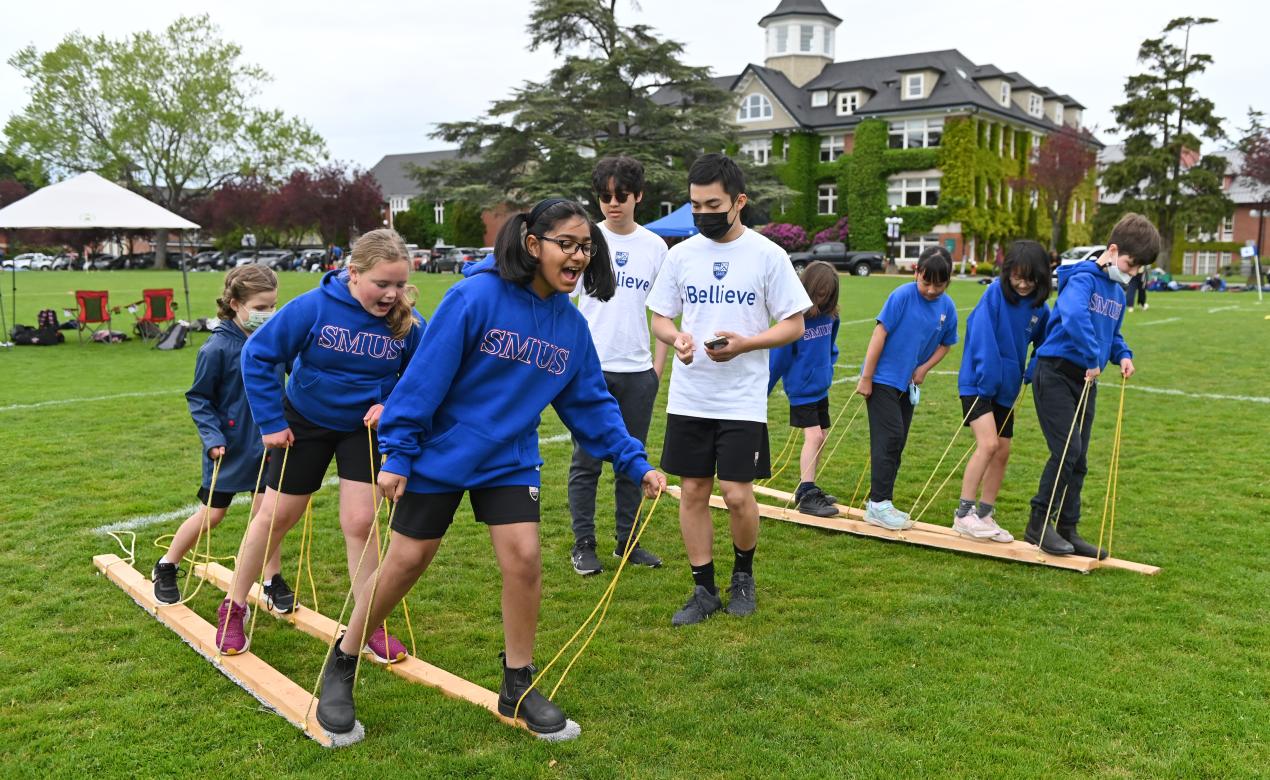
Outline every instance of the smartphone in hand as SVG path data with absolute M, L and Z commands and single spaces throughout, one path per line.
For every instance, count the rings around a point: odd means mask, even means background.
M 725 337 L 720 336 L 703 342 L 706 349 L 714 350 L 719 349 L 727 345 L 730 341 Z

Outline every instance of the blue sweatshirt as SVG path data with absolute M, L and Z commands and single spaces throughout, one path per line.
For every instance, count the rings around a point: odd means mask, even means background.
M 958 376 L 958 393 L 963 396 L 979 396 L 1005 408 L 1013 406 L 1023 383 L 1027 367 L 1029 345 L 1040 346 L 1049 320 L 1049 309 L 1044 303 L 1034 308 L 1032 298 L 1024 298 L 1013 304 L 1006 300 L 1001 280 L 997 279 L 989 285 L 967 320 L 962 360 Z
M 1110 360 L 1116 363 L 1132 354 L 1120 333 L 1125 307 L 1124 290 L 1092 259 L 1061 267 L 1058 272 L 1058 295 L 1043 342 L 1036 352 L 1037 356 L 1063 358 L 1085 369 L 1102 368 Z
M 834 368 L 838 355 L 837 339 L 840 321 L 837 317 L 819 316 L 805 320 L 805 329 L 801 338 L 789 344 L 769 350 L 769 373 L 768 394 L 783 379 L 785 392 L 791 405 L 796 406 L 816 403 L 827 397 L 833 378 Z
M 420 494 L 503 486 L 540 486 L 538 432 L 541 411 L 550 403 L 569 429 L 590 455 L 612 461 L 616 470 L 639 482 L 650 469 L 642 444 L 627 432 L 617 404 L 607 388 L 587 322 L 565 293 L 541 299 L 528 287 L 503 281 L 491 256 L 464 269 L 465 278 L 447 290 L 423 338 L 417 359 L 413 360 L 387 402 L 379 425 L 380 447 L 387 457 L 382 470 L 407 477 L 407 490 Z
M 929 301 L 920 294 L 916 281 L 899 286 L 890 294 L 876 320 L 886 329 L 887 337 L 875 370 L 873 381 L 904 391 L 908 388 L 915 370 L 929 359 L 940 345 L 951 346 L 957 342 L 957 312 L 951 298 L 945 293 L 934 301 Z
M 202 486 L 209 489 L 214 465 L 207 452 L 215 447 L 225 447 L 226 451 L 215 486 L 217 492 L 242 492 L 254 490 L 263 452 L 259 429 L 253 420 L 240 369 L 240 355 L 248 336 L 232 321 L 221 321 L 197 354 L 193 383 L 186 397 L 191 416 L 197 428 L 202 445 Z M 278 370 L 278 380 L 280 384 L 282 371 Z
M 413 327 L 405 339 L 394 339 L 385 318 L 368 313 L 348 290 L 348 272 L 344 270 L 325 273 L 319 286 L 293 299 L 253 335 L 242 352 L 242 370 L 246 391 L 255 420 L 265 435 L 288 428 L 283 411 L 283 387 L 275 372 L 277 366 L 291 366 L 285 396 L 300 415 L 318 426 L 339 431 L 352 431 L 363 427 L 363 418 L 370 407 L 388 398 L 419 344 L 424 319 L 415 311 L 421 325 Z

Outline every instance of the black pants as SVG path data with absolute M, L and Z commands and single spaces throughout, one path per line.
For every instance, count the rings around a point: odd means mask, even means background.
M 1058 358 L 1040 358 L 1033 379 L 1033 394 L 1040 427 L 1051 455 L 1042 473 L 1036 496 L 1031 501 L 1032 519 L 1036 521 L 1042 518 L 1052 522 L 1056 520 L 1060 529 L 1076 527 L 1081 515 L 1081 493 L 1087 470 L 1087 456 L 1090 434 L 1095 416 L 1096 384 L 1090 386 L 1082 423 L 1073 430 L 1073 422 L 1084 385 L 1084 369 L 1069 361 Z M 1044 517 L 1048 507 L 1050 517 Z M 1066 446 L 1066 457 L 1062 456 Z
M 1147 295 L 1145 274 L 1138 274 L 1131 278 L 1126 295 L 1126 300 L 1129 307 L 1135 307 L 1134 299 L 1136 294 L 1137 301 L 1136 305 L 1141 306 L 1147 303 Z
M 646 439 L 658 391 L 659 381 L 653 368 L 643 372 L 626 373 L 603 372 L 609 391 L 617 402 L 628 433 L 643 443 Z M 595 536 L 595 509 L 597 489 L 604 462 L 591 456 L 575 441 L 568 481 L 568 497 L 575 540 Z M 623 545 L 631 535 L 642 494 L 641 486 L 624 475 L 615 472 L 614 486 L 617 542 Z
M 912 419 L 913 409 L 907 392 L 886 385 L 874 383 L 872 393 L 867 400 L 870 435 L 871 463 L 871 478 L 870 501 L 877 502 L 892 500 L 894 487 Z

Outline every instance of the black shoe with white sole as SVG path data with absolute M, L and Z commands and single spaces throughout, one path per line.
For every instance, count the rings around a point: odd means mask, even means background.
M 178 565 L 159 561 L 154 567 L 151 577 L 153 581 L 154 595 L 158 602 L 164 604 L 173 604 L 180 601 L 181 595 L 177 580 L 179 574 Z
M 286 615 L 295 609 L 295 594 L 283 577 L 281 573 L 277 573 L 264 586 L 264 592 L 270 609 Z
M 663 564 L 662 560 L 657 556 L 636 543 L 631 551 L 628 560 L 628 564 L 643 566 L 651 568 L 658 568 Z M 622 558 L 626 551 L 626 545 L 619 544 L 613 554 L 615 558 Z
M 588 536 L 577 541 L 571 551 L 571 563 L 576 573 L 585 576 L 593 575 L 604 571 L 596 553 L 596 541 L 594 537 Z

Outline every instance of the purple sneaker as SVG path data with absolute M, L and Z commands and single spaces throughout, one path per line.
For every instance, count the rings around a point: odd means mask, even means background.
M 216 645 L 224 655 L 236 655 L 246 652 L 249 643 L 244 630 L 244 621 L 249 613 L 248 606 L 231 604 L 231 600 L 227 597 L 218 608 L 218 626 L 215 637 Z
M 394 636 L 386 633 L 385 629 L 381 624 L 371 635 L 362 651 L 369 653 L 376 662 L 383 664 L 395 663 L 405 659 L 409 655 L 403 643 Z

